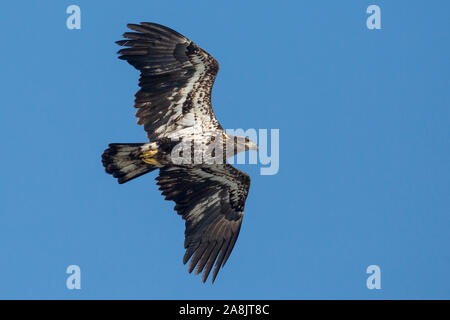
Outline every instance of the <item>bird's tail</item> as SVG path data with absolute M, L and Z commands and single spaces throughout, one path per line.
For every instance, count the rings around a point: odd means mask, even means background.
M 106 172 L 113 175 L 113 177 L 117 178 L 120 184 L 124 183 L 156 169 L 159 167 L 156 162 L 155 164 L 142 157 L 147 153 L 143 153 L 141 147 L 145 144 L 141 143 L 125 143 L 123 144 L 116 143 L 112 144 L 109 144 L 109 148 L 105 150 L 102 156 L 102 161 Z

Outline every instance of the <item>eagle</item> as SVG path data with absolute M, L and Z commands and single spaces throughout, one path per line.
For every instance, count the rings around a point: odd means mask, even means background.
M 213 267 L 212 282 L 214 283 L 220 268 L 224 266 L 232 251 L 239 234 L 244 213 L 244 209 L 250 185 L 250 177 L 226 162 L 227 158 L 243 151 L 258 149 L 257 145 L 246 137 L 239 137 L 228 134 L 219 123 L 214 114 L 211 103 L 211 92 L 219 67 L 218 62 L 209 54 L 186 37 L 167 27 L 155 23 L 143 22 L 139 24 L 128 24 L 127 27 L 133 31 L 122 34 L 125 39 L 115 42 L 124 48 L 118 51 L 119 58 L 126 61 L 140 71 L 139 89 L 135 95 L 135 103 L 137 123 L 144 126 L 149 142 L 145 143 L 113 143 L 103 152 L 102 161 L 106 172 L 114 176 L 122 184 L 159 168 L 159 174 L 156 178 L 157 184 L 166 200 L 171 200 L 175 202 L 174 210 L 185 220 L 184 265 L 190 260 L 188 270 L 190 274 L 196 268 L 196 275 L 203 272 L 202 281 L 206 281 Z M 215 161 L 221 158 L 225 161 Z

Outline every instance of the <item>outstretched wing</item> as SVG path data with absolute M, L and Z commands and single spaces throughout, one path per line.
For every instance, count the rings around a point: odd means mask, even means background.
M 177 166 L 161 168 L 159 175 L 156 179 L 166 200 L 172 200 L 176 203 L 175 210 L 186 220 L 185 239 L 185 247 L 186 251 L 183 260 L 185 264 L 190 260 L 188 272 L 192 272 L 196 266 L 196 274 L 203 272 L 202 282 L 205 282 L 215 262 L 215 266 L 212 279 L 214 281 L 221 266 L 225 264 L 236 242 L 240 229 L 243 217 L 245 203 L 250 185 L 250 179 L 248 175 L 228 164 L 223 165 L 206 165 L 186 167 Z
M 217 61 L 205 51 L 184 36 L 169 28 L 153 23 L 142 23 L 138 25 L 128 23 L 127 27 L 137 32 L 126 32 L 123 36 L 129 40 L 116 41 L 119 45 L 129 47 L 119 50 L 120 58 L 127 61 L 141 72 L 139 83 L 140 89 L 135 96 L 135 106 L 138 110 L 136 115 L 139 119 L 137 124 L 143 124 L 150 140 L 158 139 L 163 137 L 176 138 L 193 133 L 200 134 L 207 130 L 213 130 L 221 127 L 216 119 L 211 106 L 211 92 L 214 81 L 219 69 Z

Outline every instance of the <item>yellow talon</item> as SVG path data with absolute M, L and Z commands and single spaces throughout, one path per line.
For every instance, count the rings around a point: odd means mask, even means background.
M 158 150 L 150 150 L 143 152 L 144 153 L 140 156 L 143 158 L 151 158 L 158 153 Z
M 150 158 L 147 159 L 146 157 L 145 159 L 143 159 L 144 162 L 151 165 L 160 165 L 160 164 L 156 159 Z
M 156 159 L 152 158 L 158 153 L 158 150 L 149 150 L 142 153 L 141 157 L 143 161 L 144 162 L 151 165 L 159 165 L 159 163 Z

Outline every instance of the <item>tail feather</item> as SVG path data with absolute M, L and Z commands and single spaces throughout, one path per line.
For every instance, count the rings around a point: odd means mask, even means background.
M 119 183 L 121 184 L 136 178 L 142 175 L 157 169 L 157 167 L 146 163 L 141 159 L 141 147 L 144 143 L 127 143 L 123 144 L 116 143 L 112 144 L 109 144 L 109 148 L 105 150 L 102 156 L 102 161 L 106 172 L 113 175 L 113 177 L 117 178 Z

